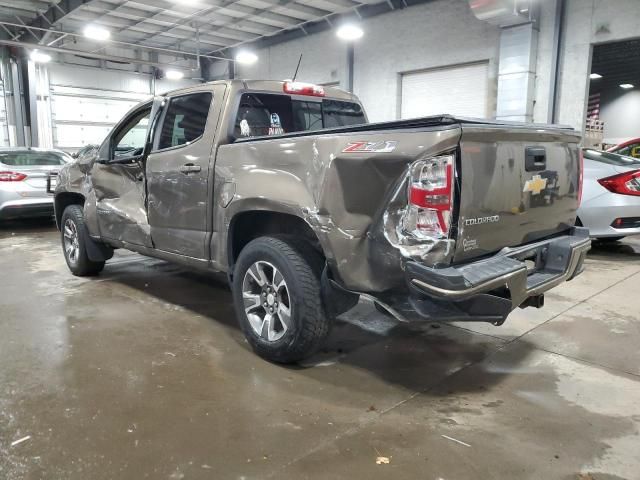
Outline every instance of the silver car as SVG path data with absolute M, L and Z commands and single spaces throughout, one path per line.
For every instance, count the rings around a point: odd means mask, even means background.
M 583 149 L 584 167 L 584 178 L 582 202 L 578 212 L 578 222 L 589 229 L 591 237 L 603 240 L 615 241 L 629 235 L 640 234 L 640 159 L 592 149 Z
M 17 148 L 0 148 L 0 220 L 27 217 L 36 217 L 53 215 L 53 196 L 47 192 L 47 178 L 50 173 L 56 173 L 64 165 L 74 160 L 64 152 L 56 150 L 19 147 Z

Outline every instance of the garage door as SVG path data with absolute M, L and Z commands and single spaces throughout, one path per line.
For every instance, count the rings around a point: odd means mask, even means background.
M 9 100 L 5 95 L 4 86 L 2 80 L 0 80 L 0 147 L 9 146 L 9 138 L 8 115 L 6 105 L 6 101 Z
M 487 117 L 488 75 L 488 63 L 477 63 L 477 64 L 457 66 L 419 72 L 403 74 L 401 86 L 401 118 L 411 118 L 431 115 L 446 114 L 473 117 Z
M 149 98 L 149 94 L 107 91 L 98 89 L 78 88 L 63 86 L 51 85 L 51 105 L 54 134 L 54 144 L 57 148 L 68 149 L 77 149 L 89 144 L 100 144 L 116 123 L 123 117 L 126 112 L 141 101 Z

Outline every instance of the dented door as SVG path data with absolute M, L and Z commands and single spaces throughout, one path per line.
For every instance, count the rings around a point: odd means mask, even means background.
M 96 208 L 101 237 L 138 245 L 152 247 L 146 204 L 146 190 L 145 163 L 153 125 L 160 105 L 160 100 L 148 103 L 128 114 L 114 129 L 109 138 L 101 148 L 98 160 L 93 164 L 91 174 L 96 197 Z

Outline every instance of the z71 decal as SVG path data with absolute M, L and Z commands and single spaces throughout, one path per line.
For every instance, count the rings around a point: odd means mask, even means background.
M 393 152 L 396 148 L 398 141 L 392 141 L 368 142 L 362 141 L 360 142 L 353 142 L 348 144 L 342 151 L 344 153 L 388 153 Z

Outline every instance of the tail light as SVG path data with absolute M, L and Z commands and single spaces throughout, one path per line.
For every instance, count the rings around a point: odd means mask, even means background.
M 22 173 L 9 171 L 0 171 L 0 182 L 9 182 L 22 181 L 27 178 L 27 175 L 26 175 Z
M 578 190 L 578 206 L 580 206 L 582 199 L 583 190 L 584 176 L 584 157 L 583 152 L 580 148 L 579 153 L 580 163 L 579 167 Z
M 410 180 L 408 196 L 409 202 L 407 212 L 404 218 L 403 226 L 404 230 L 419 237 L 429 237 L 444 238 L 448 236 L 451 222 L 453 185 L 453 175 L 454 155 L 445 155 L 415 162 L 410 168 Z
M 611 192 L 625 195 L 640 196 L 640 170 L 635 170 L 597 180 L 600 184 Z
M 283 89 L 284 93 L 295 95 L 301 95 L 312 96 L 325 97 L 325 92 L 322 86 L 301 82 L 284 82 Z

